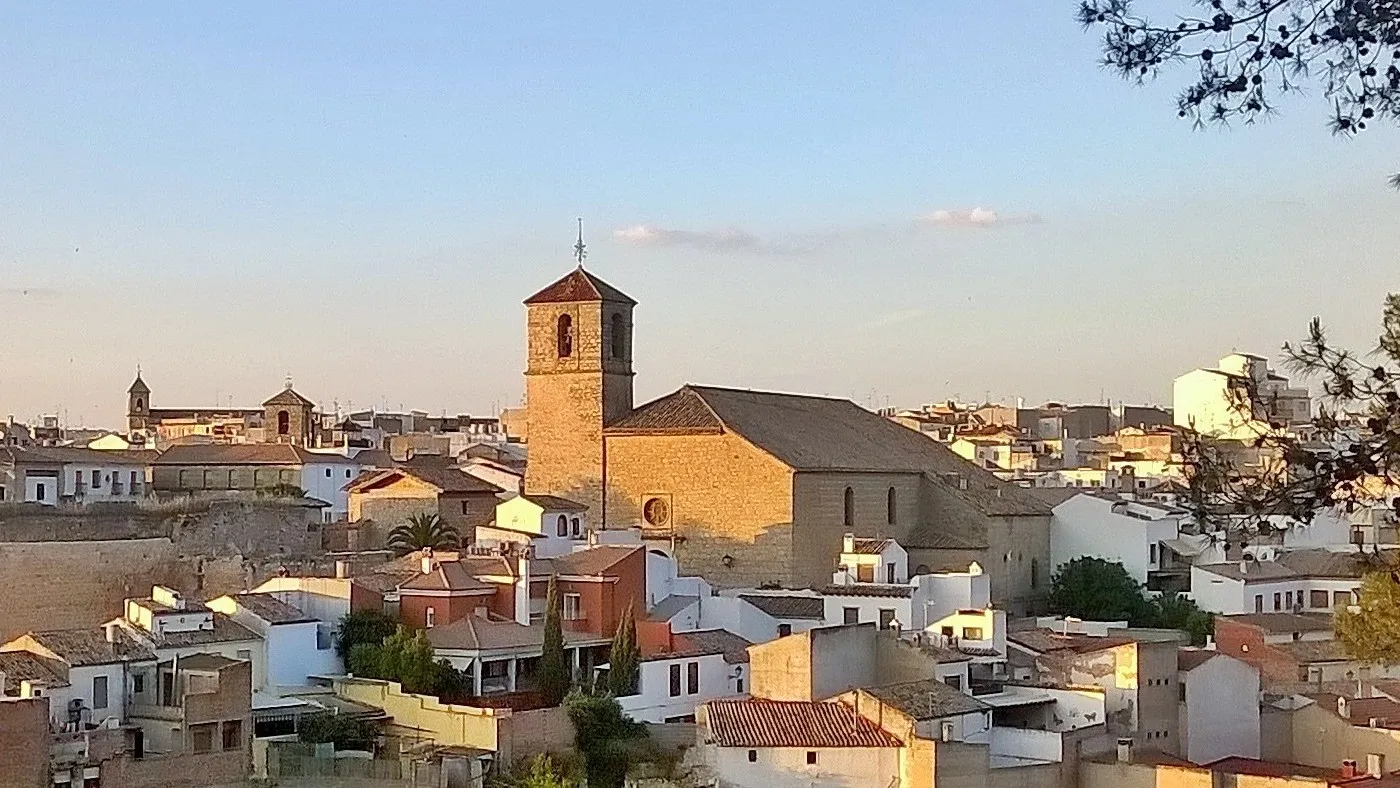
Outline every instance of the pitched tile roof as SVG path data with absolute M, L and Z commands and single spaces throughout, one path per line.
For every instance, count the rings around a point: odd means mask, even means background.
M 912 473 L 925 474 L 989 516 L 1048 516 L 1051 508 L 1018 487 L 1003 482 L 932 439 L 882 417 L 845 399 L 688 385 L 670 395 L 644 405 L 606 428 L 609 433 L 675 433 L 732 431 L 795 470 Z
M 878 555 L 894 543 L 894 539 L 860 538 L 856 538 L 854 541 L 852 554 L 865 555 Z
M 1089 653 L 1133 643 L 1133 639 L 1128 637 L 1106 636 L 1096 636 L 1072 633 L 1065 635 L 1038 628 L 1008 632 L 1007 640 L 1029 650 L 1042 654 L 1058 652 Z
M 590 577 L 603 576 L 610 569 L 620 562 L 637 552 L 645 549 L 641 545 L 600 545 L 547 559 L 537 559 L 533 564 L 542 566 L 537 572 L 541 575 L 554 574 Z M 536 571 L 532 566 L 531 572 L 535 575 Z
M 115 629 L 113 642 L 108 642 L 104 628 L 93 628 L 31 632 L 27 636 L 43 647 L 74 667 L 134 661 L 155 660 L 156 654 L 119 626 Z
M 924 680 L 864 688 L 865 692 L 908 715 L 916 721 L 928 720 L 989 710 L 990 706 L 937 679 Z
M 1342 643 L 1336 640 L 1323 640 L 1319 641 L 1296 641 L 1269 645 L 1299 664 L 1306 664 L 1324 662 L 1341 662 L 1350 661 L 1350 657 L 1346 653 Z
M 314 407 L 315 403 L 304 397 L 288 386 L 262 403 L 265 406 L 284 405 L 288 405 L 300 407 Z
M 1333 627 L 1332 616 L 1325 614 L 1315 614 L 1311 613 L 1297 614 L 1289 612 L 1270 612 L 1268 613 L 1252 613 L 1216 616 L 1217 618 L 1234 623 L 1240 623 L 1259 628 L 1270 634 L 1301 632 L 1330 631 Z
M 25 651 L 0 651 L 0 674 L 3 674 L 4 684 L 0 689 L 0 693 L 12 695 L 18 694 L 21 682 L 27 680 L 53 686 L 68 685 L 67 681 L 62 677 L 63 669 L 61 665 L 41 656 Z
M 543 509 L 548 511 L 571 512 L 581 512 L 587 510 L 587 505 L 562 497 L 550 495 L 529 493 L 515 496 L 506 500 L 512 500 L 518 497 L 535 504 Z
M 69 464 L 78 463 L 101 465 L 125 465 L 142 466 L 149 465 L 157 455 L 155 451 L 132 450 L 99 450 L 80 447 L 40 447 L 27 450 L 30 454 L 56 462 Z
M 317 620 L 296 607 L 281 600 L 269 593 L 246 593 L 232 595 L 238 604 L 254 615 L 271 624 L 282 624 L 311 622 Z
M 773 701 L 769 700 L 716 700 L 704 704 L 709 735 L 715 744 L 724 747 L 892 748 L 901 746 L 899 740 L 843 704 L 831 702 Z
M 1244 572 L 1240 572 L 1240 562 L 1201 565 L 1202 569 L 1224 577 L 1251 582 L 1297 577 L 1344 579 L 1358 579 L 1368 572 L 1391 566 L 1400 555 L 1398 550 L 1382 550 L 1379 557 L 1371 553 L 1351 552 L 1336 552 L 1320 548 L 1285 551 L 1273 561 L 1249 561 Z
M 302 465 L 303 461 L 296 448 L 288 444 L 192 444 L 172 446 L 164 451 L 153 461 L 153 465 Z
M 480 478 L 451 467 L 422 465 L 402 466 L 378 470 L 361 474 L 342 489 L 347 492 L 357 492 L 401 478 L 411 477 L 436 488 L 443 493 L 482 493 L 496 495 L 504 490 Z
M 496 589 L 493 584 L 479 580 L 469 571 L 470 566 L 460 561 L 435 561 L 431 572 L 423 573 L 421 570 L 398 586 L 401 593 L 408 591 L 446 591 L 467 592 L 490 591 Z
M 692 595 L 678 595 L 672 594 L 657 602 L 647 613 L 647 617 L 656 621 L 665 621 L 669 620 L 682 611 L 698 602 L 699 597 Z
M 1214 650 L 1195 648 L 1179 648 L 1178 653 L 1178 672 L 1188 672 L 1193 670 L 1216 656 L 1220 656 L 1220 652 Z
M 735 634 L 723 629 L 704 630 L 672 633 L 671 648 L 665 651 L 657 651 L 647 655 L 646 660 L 658 660 L 716 655 L 722 655 L 727 663 L 732 664 L 748 663 L 749 659 L 748 648 L 751 642 Z
M 759 594 L 740 594 L 739 598 L 777 619 L 798 619 L 825 620 L 825 604 L 823 598 L 816 596 L 794 596 Z
M 490 621 L 472 615 L 443 626 L 426 629 L 428 639 L 434 648 L 472 651 L 538 647 L 542 649 L 544 638 L 544 627 L 542 623 L 525 626 L 513 621 Z M 606 643 L 608 639 L 587 633 L 565 630 L 563 634 L 566 644 Z
M 908 585 L 896 585 L 861 583 L 855 583 L 848 585 L 828 585 L 819 590 L 825 595 L 832 596 L 857 597 L 902 598 L 912 597 L 913 587 Z
M 636 305 L 635 301 L 580 266 L 525 300 L 526 305 L 549 303 L 567 303 L 600 301 Z
M 152 640 L 161 648 L 176 648 L 228 642 L 255 641 L 262 639 L 251 630 L 233 621 L 223 614 L 217 612 L 212 614 L 213 628 L 208 630 L 198 630 L 166 632 L 158 636 L 152 635 Z
M 204 671 L 216 671 L 240 662 L 222 655 L 210 653 L 196 653 L 179 658 L 178 662 L 179 668 Z

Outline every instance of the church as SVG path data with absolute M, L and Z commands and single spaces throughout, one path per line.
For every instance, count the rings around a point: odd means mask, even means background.
M 128 439 L 134 447 L 161 448 L 177 443 L 192 442 L 235 443 L 284 443 L 307 447 L 314 445 L 315 423 L 314 403 L 292 389 L 290 378 L 283 389 L 256 408 L 236 407 L 152 408 L 151 390 L 139 371 L 127 393 Z
M 605 528 L 641 527 L 645 540 L 674 552 L 684 573 L 702 576 L 718 587 L 817 586 L 829 583 L 845 534 L 896 539 L 909 551 L 910 573 L 966 568 L 975 559 L 990 576 L 995 603 L 1016 615 L 1034 610 L 1049 588 L 1050 507 L 1020 487 L 1006 484 L 935 441 L 843 399 L 693 385 L 639 406 L 633 405 L 634 300 L 580 266 L 524 301 L 527 317 L 526 413 L 529 454 L 525 483 L 527 493 L 563 496 L 583 503 Z

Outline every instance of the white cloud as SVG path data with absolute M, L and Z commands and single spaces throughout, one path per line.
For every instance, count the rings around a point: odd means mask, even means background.
M 718 230 L 690 230 L 663 228 L 642 224 L 613 231 L 617 241 L 637 246 L 658 247 L 683 247 L 718 253 L 751 252 L 766 254 L 790 255 L 803 253 L 804 249 L 763 239 L 752 233 L 737 227 L 731 227 Z
M 879 316 L 859 325 L 859 331 L 874 331 L 918 319 L 926 313 L 923 309 L 912 308 L 889 313 Z
M 1013 225 L 1038 224 L 1043 222 L 1043 218 L 1036 214 L 1002 214 L 994 210 L 980 207 L 969 209 L 942 209 L 933 211 L 919 218 L 922 224 L 940 227 L 961 227 L 984 228 Z

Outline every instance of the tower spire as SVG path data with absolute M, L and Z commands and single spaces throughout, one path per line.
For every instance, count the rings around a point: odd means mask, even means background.
M 583 240 L 582 225 L 582 218 L 578 217 L 578 238 L 574 247 L 574 251 L 578 266 L 581 270 L 587 256 L 586 247 Z

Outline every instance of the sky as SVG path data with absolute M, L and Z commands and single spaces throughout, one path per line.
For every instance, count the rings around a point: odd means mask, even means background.
M 577 217 L 583 217 L 589 269 L 637 300 L 635 350 L 639 402 L 688 382 L 837 395 L 869 405 L 910 405 L 946 399 L 1169 402 L 1172 378 L 1238 348 L 1271 355 L 1320 315 L 1342 343 L 1372 347 L 1384 293 L 1400 288 L 1400 197 L 1384 183 L 1400 166 L 1400 133 L 1391 127 L 1340 140 L 1325 130 L 1327 102 L 1313 92 L 1259 126 L 1195 131 L 1173 111 L 1182 72 L 1138 88 L 1098 68 L 1097 40 L 1076 25 L 1070 0 L 947 0 L 935 3 L 512 3 L 2 4 L 0 16 L 0 416 L 61 412 L 72 425 L 120 425 L 128 386 L 139 364 L 157 407 L 261 403 L 291 376 L 298 390 L 323 406 L 482 414 L 521 403 L 525 297 L 572 269 Z

